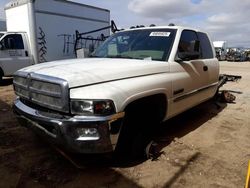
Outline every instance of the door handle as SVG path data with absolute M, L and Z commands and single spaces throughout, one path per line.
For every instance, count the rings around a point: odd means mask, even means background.
M 208 66 L 203 66 L 203 71 L 208 71 Z
M 25 56 L 28 57 L 28 51 L 25 51 Z

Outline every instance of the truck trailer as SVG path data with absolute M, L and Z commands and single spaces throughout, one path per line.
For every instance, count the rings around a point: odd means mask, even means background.
M 216 52 L 216 56 L 219 61 L 223 61 L 226 60 L 227 50 L 227 42 L 225 41 L 214 41 L 213 44 Z
M 67 59 L 75 57 L 74 45 L 76 36 L 76 30 L 82 32 L 86 32 L 100 28 L 106 27 L 110 25 L 110 11 L 105 9 L 100 8 L 64 0 L 15 0 L 7 4 L 5 8 L 7 31 L 3 32 L 0 32 L 0 79 L 4 76 L 10 76 L 19 69 L 31 65 L 56 60 Z M 98 38 L 98 36 L 108 36 L 110 32 L 110 28 L 99 32 L 92 33 L 88 38 Z M 82 47 L 87 46 L 89 41 L 81 41 Z

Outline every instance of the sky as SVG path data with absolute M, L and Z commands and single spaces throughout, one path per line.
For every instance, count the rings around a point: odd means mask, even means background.
M 72 1 L 99 7 L 109 9 L 111 13 L 111 19 L 113 19 L 118 27 L 123 28 L 128 28 L 131 26 L 140 25 L 144 25 L 146 26 L 151 24 L 160 25 L 167 25 L 170 23 L 177 25 L 192 27 L 208 32 L 213 41 L 227 41 L 230 47 L 250 47 L 250 0 L 173 0 L 72 0 Z M 6 3 L 11 0 L 0 0 L 0 19 L 4 19 L 5 17 L 3 8 Z

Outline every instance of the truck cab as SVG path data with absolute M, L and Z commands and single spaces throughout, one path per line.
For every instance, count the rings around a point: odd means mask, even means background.
M 3 76 L 9 76 L 13 75 L 13 73 L 22 68 L 32 65 L 32 58 L 30 55 L 29 45 L 27 41 L 27 37 L 26 33 L 22 32 L 0 32 L 0 78 L 1 80 Z

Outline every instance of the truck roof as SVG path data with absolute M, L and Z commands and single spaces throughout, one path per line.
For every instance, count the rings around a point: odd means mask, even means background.
M 193 28 L 181 26 L 177 26 L 173 25 L 175 26 L 156 26 L 140 27 L 141 26 L 137 27 L 128 29 L 122 30 L 124 31 L 135 30 L 139 30 L 154 29 L 169 29 L 184 30 L 192 30 L 197 32 L 201 31 L 200 30 Z M 202 32 L 204 32 L 203 30 Z
M 0 33 L 4 34 L 8 33 L 9 34 L 16 34 L 25 33 L 27 32 L 21 31 L 12 31 L 14 32 L 10 31 L 0 31 Z

